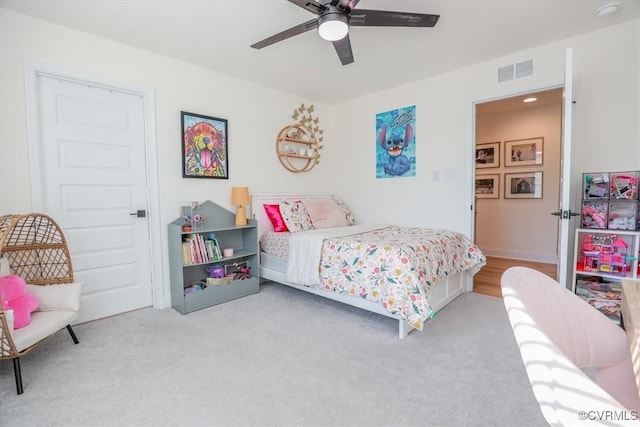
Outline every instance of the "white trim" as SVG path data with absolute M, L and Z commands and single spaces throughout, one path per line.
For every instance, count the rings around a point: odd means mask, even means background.
M 576 181 L 573 176 L 574 149 L 572 143 L 574 116 L 573 102 L 574 98 L 573 49 L 568 47 L 565 51 L 565 81 L 563 87 L 563 94 L 561 152 L 561 187 L 559 205 L 559 211 L 568 211 L 577 205 L 576 197 L 579 192 L 576 188 Z M 568 289 L 572 289 L 575 284 L 568 281 L 573 281 L 572 276 L 576 261 L 571 257 L 574 253 L 574 244 L 573 235 L 579 223 L 571 217 L 561 219 L 558 232 L 558 253 L 562 255 L 558 264 L 557 282 Z M 573 186 L 574 192 L 570 192 Z
M 170 307 L 170 294 L 166 293 L 163 282 L 161 244 L 162 229 L 160 219 L 160 214 L 155 125 L 155 98 L 154 89 L 150 87 L 129 84 L 103 78 L 98 76 L 73 72 L 47 64 L 30 61 L 25 61 L 25 91 L 27 138 L 29 150 L 32 207 L 34 211 L 42 210 L 44 202 L 42 179 L 40 168 L 41 161 L 37 147 L 40 139 L 40 132 L 38 126 L 38 76 L 45 76 L 131 94 L 142 97 L 144 107 L 145 155 L 148 188 L 149 204 L 147 209 L 150 246 L 150 256 L 153 308 L 158 309 Z
M 516 90 L 507 92 L 495 97 L 481 99 L 472 102 L 471 115 L 471 124 L 470 139 L 471 143 L 469 146 L 471 153 L 475 153 L 476 141 L 476 127 L 477 105 L 489 102 L 497 101 L 536 92 L 540 92 L 564 87 L 564 82 L 542 87 Z M 486 255 L 507 258 L 522 259 L 548 263 L 553 263 L 558 266 L 560 262 L 558 256 L 553 256 L 537 254 L 505 252 L 499 249 L 481 248 Z M 471 195 L 470 198 L 472 206 L 471 225 L 473 240 L 475 242 L 476 203 L 474 190 L 476 173 L 474 160 L 475 156 L 471 154 L 470 157 L 471 180 L 469 186 Z M 557 237 L 559 237 L 560 230 L 558 230 Z M 564 144 L 563 140 L 560 145 Z
M 493 248 L 483 247 L 482 252 L 487 256 L 510 259 L 544 263 L 558 265 L 559 261 L 559 257 L 556 255 L 552 255 L 529 252 L 513 251 L 508 251 L 498 248 Z
M 32 200 L 32 210 L 36 211 L 41 209 L 43 205 L 43 195 L 41 191 L 42 186 L 37 184 L 42 183 L 41 168 L 36 166 L 41 164 L 40 157 L 40 150 L 37 149 L 40 138 L 40 133 L 38 123 L 37 81 L 38 77 L 36 64 L 30 63 L 25 63 L 25 94 L 27 138 L 29 156 L 31 196 Z

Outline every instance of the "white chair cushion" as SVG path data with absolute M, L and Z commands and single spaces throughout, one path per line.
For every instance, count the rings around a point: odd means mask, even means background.
M 0 258 L 0 277 L 1 277 L 12 274 L 11 273 L 9 261 L 7 257 L 4 256 Z
M 4 310 L 4 313 L 6 321 L 8 325 L 9 331 L 13 331 L 14 329 L 14 313 L 12 309 L 10 310 Z
M 80 297 L 82 286 L 81 281 L 69 284 L 58 284 L 42 286 L 40 285 L 27 285 L 27 290 L 38 298 L 39 304 L 37 311 L 53 311 L 60 310 L 79 311 Z
M 78 318 L 78 312 L 69 310 L 60 310 L 56 311 L 37 311 L 32 314 L 31 322 L 28 326 L 12 331 L 12 337 L 17 350 L 22 351 L 65 327 L 70 324 Z

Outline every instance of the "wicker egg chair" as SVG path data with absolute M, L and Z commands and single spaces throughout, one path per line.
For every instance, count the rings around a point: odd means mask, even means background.
M 0 256 L 8 259 L 11 273 L 22 277 L 28 285 L 36 285 L 49 295 L 52 289 L 55 295 L 60 288 L 56 285 L 74 284 L 74 280 L 71 260 L 65 237 L 57 223 L 49 216 L 39 213 L 30 213 L 21 215 L 8 215 L 0 216 Z M 13 362 L 17 391 L 21 395 L 23 390 L 19 358 L 32 350 L 35 346 L 54 333 L 66 327 L 76 345 L 79 342 L 70 324 L 78 317 L 77 311 L 66 307 L 62 310 L 51 309 L 32 313 L 31 323 L 23 328 L 12 330 L 11 323 L 0 305 L 0 360 L 12 358 Z M 79 289 L 76 297 L 79 299 Z

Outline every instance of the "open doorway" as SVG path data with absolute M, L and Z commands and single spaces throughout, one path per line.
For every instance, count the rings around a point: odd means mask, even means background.
M 560 87 L 477 104 L 475 110 L 475 136 L 476 146 L 475 179 L 476 187 L 474 240 L 487 256 L 487 265 L 474 278 L 474 291 L 500 297 L 500 278 L 503 271 L 513 265 L 529 266 L 547 274 L 555 279 L 557 275 L 559 226 L 558 219 L 550 214 L 558 209 L 561 191 L 562 127 L 563 89 Z M 537 98 L 532 102 L 523 102 L 528 98 Z

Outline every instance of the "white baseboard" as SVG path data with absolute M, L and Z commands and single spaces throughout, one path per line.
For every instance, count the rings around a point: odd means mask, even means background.
M 488 248 L 484 247 L 486 248 L 482 248 L 482 252 L 487 256 L 503 258 L 523 260 L 527 261 L 538 262 L 553 264 L 558 264 L 558 256 L 554 254 L 554 255 L 536 253 L 507 251 L 502 250 L 493 248 Z

